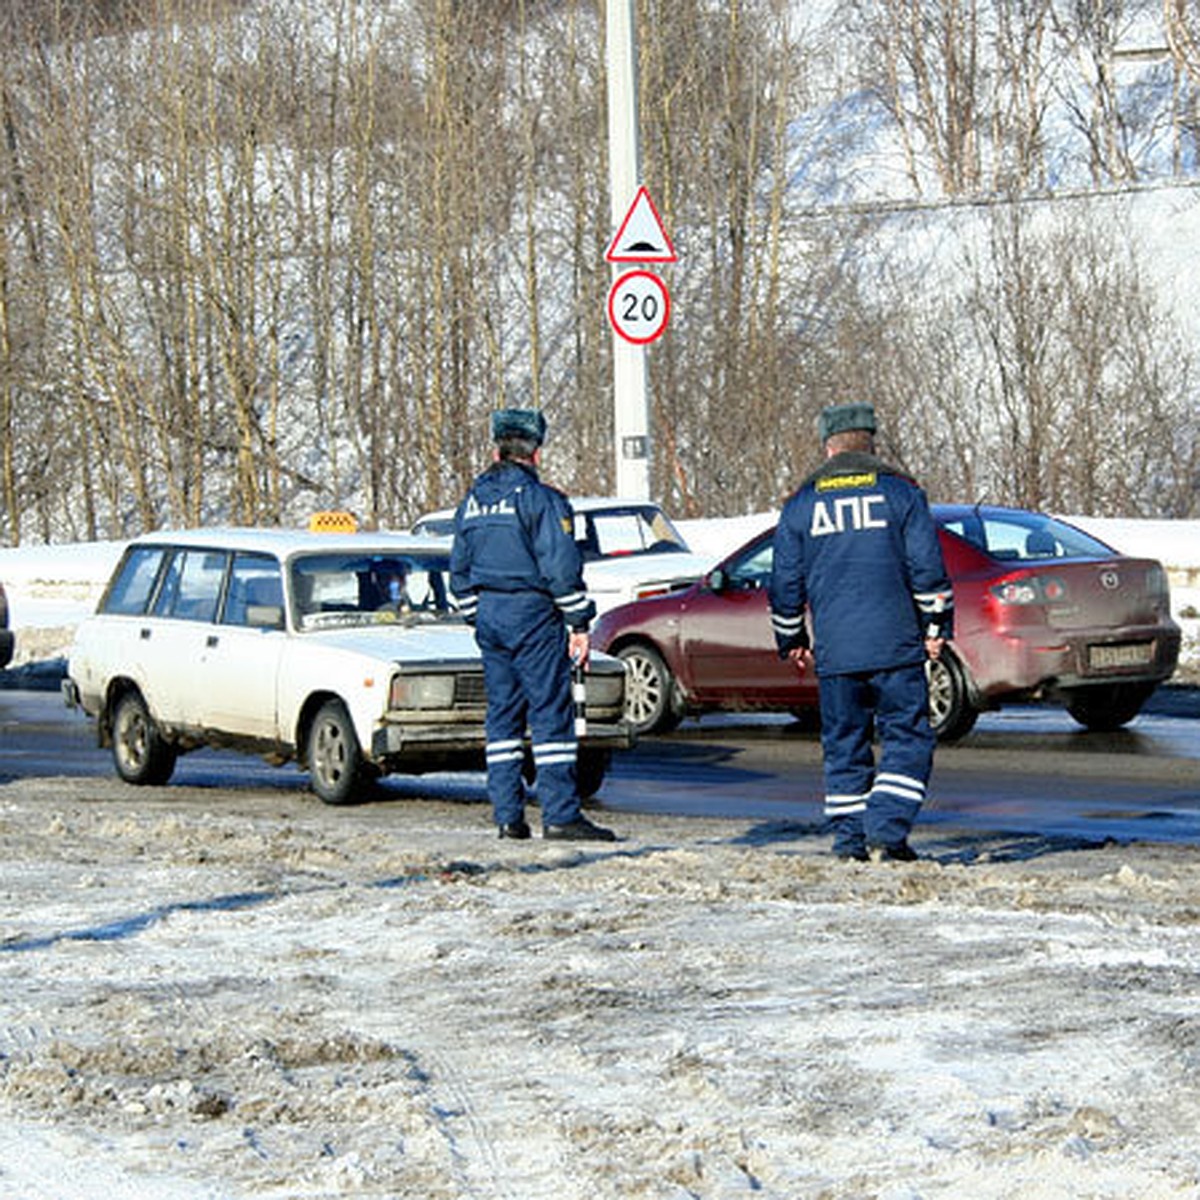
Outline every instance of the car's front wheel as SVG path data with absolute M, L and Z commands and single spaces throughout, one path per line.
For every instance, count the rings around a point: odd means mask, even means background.
M 957 740 L 967 735 L 973 728 L 980 712 L 971 699 L 966 671 L 955 655 L 945 648 L 938 659 L 927 661 L 930 722 L 935 734 L 940 741 L 947 742 Z
M 318 711 L 309 731 L 307 757 L 312 789 L 324 803 L 337 806 L 353 804 L 363 797 L 371 781 L 353 724 L 343 703 L 337 699 L 325 702 Z
M 641 642 L 621 647 L 617 654 L 626 666 L 625 691 L 625 717 L 638 733 L 666 732 L 678 725 L 681 715 L 675 701 L 675 681 L 669 669 L 657 651 Z
M 177 757 L 177 749 L 162 736 L 142 695 L 136 691 L 129 691 L 120 697 L 114 710 L 112 724 L 112 754 L 117 774 L 126 782 L 137 785 L 164 785 L 172 775 Z
M 1120 728 L 1135 718 L 1156 687 L 1155 683 L 1112 683 L 1077 688 L 1065 693 L 1066 709 L 1076 721 L 1092 731 L 1110 731 Z

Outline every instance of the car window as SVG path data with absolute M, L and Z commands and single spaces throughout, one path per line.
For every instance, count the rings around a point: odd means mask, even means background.
M 576 513 L 575 536 L 586 561 L 653 551 L 686 551 L 686 544 L 662 511 L 653 505 L 607 510 L 592 510 Z
M 974 512 L 942 523 L 943 527 L 963 538 L 994 558 L 1004 561 L 1019 561 L 1077 557 L 1104 557 L 1114 552 L 1097 539 L 1063 522 L 1036 512 L 992 513 Z
M 412 527 L 412 532 L 416 534 L 435 536 L 452 536 L 454 532 L 454 515 L 451 513 L 447 515 L 435 514 L 420 518 Z
M 766 587 L 769 582 L 773 560 L 773 541 L 769 538 L 750 548 L 739 557 L 729 562 L 726 572 L 726 585 L 733 588 L 754 589 Z
M 221 620 L 223 624 L 257 627 L 278 627 L 282 625 L 284 600 L 281 569 L 277 559 L 267 555 L 240 552 L 235 554 L 231 565 L 229 583 Z
M 127 552 L 112 580 L 100 606 L 100 612 L 113 614 L 136 615 L 144 613 L 155 585 L 166 551 L 164 547 L 144 546 L 134 546 Z
M 367 553 L 310 554 L 293 559 L 289 572 L 294 604 L 300 629 L 313 629 L 332 625 L 375 624 L 395 621 L 442 620 L 457 614 L 448 590 L 448 561 L 445 556 L 380 552 Z
M 950 521 L 943 521 L 941 526 L 1002 562 L 1026 562 L 1030 560 L 1054 558 L 1103 558 L 1112 553 L 1111 548 L 1098 539 L 1064 522 L 1037 512 L 1005 512 L 999 515 L 988 512 L 973 512 Z
M 154 614 L 178 619 L 206 622 L 214 619 L 228 556 L 223 552 L 206 549 L 176 549 L 173 554 L 154 606 Z

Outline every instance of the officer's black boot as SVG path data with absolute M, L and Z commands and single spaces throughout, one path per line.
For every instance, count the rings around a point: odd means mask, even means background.
M 586 817 L 582 815 L 571 821 L 563 824 L 544 826 L 543 837 L 548 840 L 584 840 L 612 842 L 616 840 L 616 834 L 611 830 L 594 824 Z

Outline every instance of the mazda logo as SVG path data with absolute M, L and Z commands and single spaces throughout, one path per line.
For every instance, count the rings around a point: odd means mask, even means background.
M 1107 590 L 1116 590 L 1120 585 L 1120 580 L 1117 571 L 1107 570 L 1100 573 L 1100 581 L 1103 588 Z

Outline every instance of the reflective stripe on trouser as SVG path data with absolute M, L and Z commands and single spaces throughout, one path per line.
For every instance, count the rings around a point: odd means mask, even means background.
M 907 837 L 925 797 L 936 740 L 928 720 L 928 689 L 923 664 L 881 671 L 823 676 L 819 679 L 827 814 L 832 824 L 835 851 L 861 850 L 865 844 L 894 845 Z M 880 760 L 876 771 L 872 739 L 877 733 L 880 744 Z
M 508 824 L 522 817 L 524 806 L 522 771 L 526 727 L 530 732 L 537 775 L 538 799 L 544 824 L 564 824 L 579 816 L 580 806 L 575 783 L 576 750 L 566 629 L 551 597 L 535 593 L 482 592 L 474 631 L 482 654 L 488 704 L 486 725 L 488 792 L 497 824 Z

